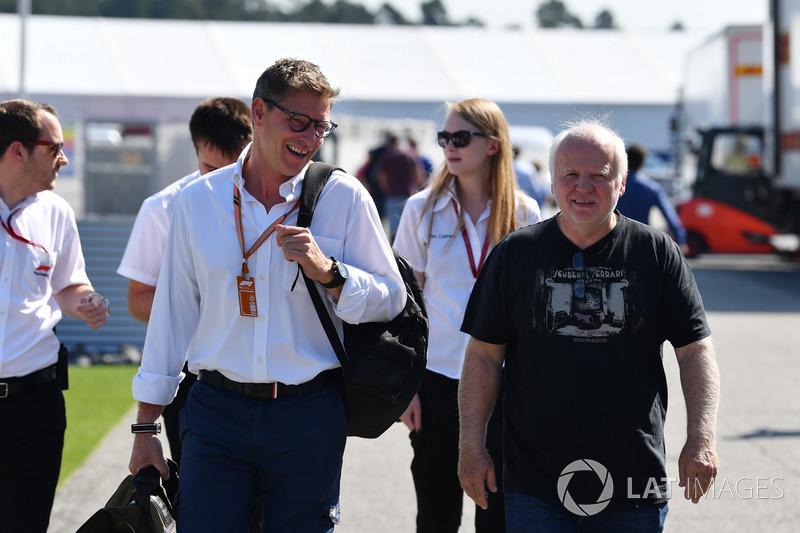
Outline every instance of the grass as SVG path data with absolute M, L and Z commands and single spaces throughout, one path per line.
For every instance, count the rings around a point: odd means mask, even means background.
M 69 389 L 64 392 L 67 416 L 67 427 L 59 483 L 63 483 L 73 471 L 83 463 L 106 434 L 135 403 L 131 393 L 131 383 L 137 369 L 135 365 L 101 365 L 86 367 L 69 365 Z

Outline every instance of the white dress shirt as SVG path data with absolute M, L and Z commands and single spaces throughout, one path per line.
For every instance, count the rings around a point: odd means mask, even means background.
M 0 227 L 0 332 L 0 378 L 23 376 L 56 363 L 60 345 L 52 329 L 62 317 L 62 312 L 53 295 L 70 286 L 89 283 L 80 241 L 73 211 L 66 201 L 49 190 L 28 197 L 11 211 L 0 199 L 0 215 L 6 224 L 12 212 L 11 228 L 19 236 L 43 246 L 46 250 L 14 239 L 8 232 Z
M 469 336 L 460 331 L 468 298 L 476 280 L 471 269 L 467 248 L 460 230 L 456 232 L 457 216 L 453 203 L 456 195 L 452 189 L 433 205 L 434 221 L 430 235 L 428 233 L 431 211 L 423 214 L 422 210 L 431 190 L 426 189 L 410 197 L 404 208 L 393 245 L 399 252 L 410 260 L 415 271 L 424 273 L 424 295 L 429 318 L 430 332 L 427 369 L 454 379 L 460 379 L 463 360 Z M 464 214 L 464 222 L 473 255 L 474 265 L 478 267 L 487 231 L 492 204 L 491 200 L 475 224 L 469 215 Z M 520 227 L 537 222 L 541 219 L 538 204 L 530 197 L 518 193 L 517 219 Z M 429 240 L 430 244 L 426 251 L 426 244 Z
M 181 369 L 188 352 L 189 371 L 217 370 L 230 379 L 241 382 L 298 384 L 308 381 L 322 371 L 340 366 L 322 327 L 296 263 L 287 261 L 272 234 L 248 260 L 250 275 L 255 284 L 258 317 L 241 317 L 238 300 L 237 279 L 242 269 L 242 251 L 236 234 L 233 202 L 234 180 L 242 194 L 241 208 L 245 248 L 249 248 L 268 226 L 291 208 L 301 191 L 305 170 L 279 187 L 285 201 L 268 210 L 245 190 L 241 169 L 251 150 L 247 146 L 235 164 L 205 175 L 187 186 L 177 197 L 147 333 L 141 366 L 132 384 L 135 400 L 163 406 L 172 400 L 182 377 Z M 405 305 L 405 289 L 371 196 L 355 177 L 335 171 L 319 197 L 310 230 L 322 251 L 348 265 L 349 276 L 336 303 L 326 290 L 319 288 L 341 335 L 342 319 L 350 323 L 391 320 Z M 296 224 L 296 209 L 285 222 L 286 226 Z
M 155 286 L 157 281 L 166 245 L 170 220 L 178 193 L 188 184 L 201 176 L 199 170 L 172 183 L 162 190 L 144 200 L 137 215 L 122 259 L 117 273 L 129 279 L 151 286 Z

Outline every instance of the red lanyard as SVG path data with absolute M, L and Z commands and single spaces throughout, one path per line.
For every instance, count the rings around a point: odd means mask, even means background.
M 234 183 L 234 209 L 236 224 L 237 235 L 242 251 L 243 258 L 242 261 L 242 277 L 247 279 L 249 272 L 247 265 L 247 260 L 270 236 L 275 230 L 276 226 L 284 222 L 287 217 L 299 206 L 299 199 L 282 215 L 267 228 L 250 248 L 245 253 L 244 239 L 241 216 L 241 195 L 238 186 Z
M 11 237 L 19 241 L 32 246 L 41 248 L 46 254 L 49 253 L 44 246 L 38 243 L 29 240 L 19 235 L 15 232 L 11 226 L 11 219 L 18 211 L 18 210 L 11 213 L 8 218 L 8 221 L 4 221 L 0 217 L 0 224 Z
M 473 253 L 469 237 L 465 225 L 462 229 L 462 235 L 468 254 L 470 265 L 474 278 L 477 278 L 486 258 L 489 245 L 489 239 L 488 230 L 483 245 L 481 255 L 477 269 L 474 260 Z M 459 212 L 458 206 L 456 201 L 453 198 L 452 201 L 457 217 Z

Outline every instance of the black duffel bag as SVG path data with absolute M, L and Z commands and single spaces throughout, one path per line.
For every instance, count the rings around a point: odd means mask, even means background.
M 159 473 L 154 466 L 145 467 L 135 475 L 128 475 L 119 486 L 104 508 L 100 509 L 81 526 L 76 533 L 174 533 L 176 529 L 176 518 L 172 503 L 177 492 L 178 482 L 178 465 L 170 459 L 166 459 L 170 469 L 170 478 L 162 483 Z

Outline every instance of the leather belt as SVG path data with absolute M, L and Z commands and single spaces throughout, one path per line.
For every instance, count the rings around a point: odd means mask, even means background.
M 330 385 L 341 382 L 341 370 L 336 368 L 322 372 L 310 381 L 297 385 L 289 385 L 278 382 L 268 383 L 242 383 L 231 380 L 217 371 L 205 370 L 200 370 L 198 376 L 199 381 L 218 388 L 237 393 L 248 398 L 267 399 L 273 399 L 290 396 L 294 396 L 316 392 Z
M 57 368 L 55 364 L 45 368 L 24 376 L 7 378 L 0 378 L 0 399 L 6 398 L 10 395 L 26 391 L 39 386 L 45 385 L 54 381 L 57 379 Z

